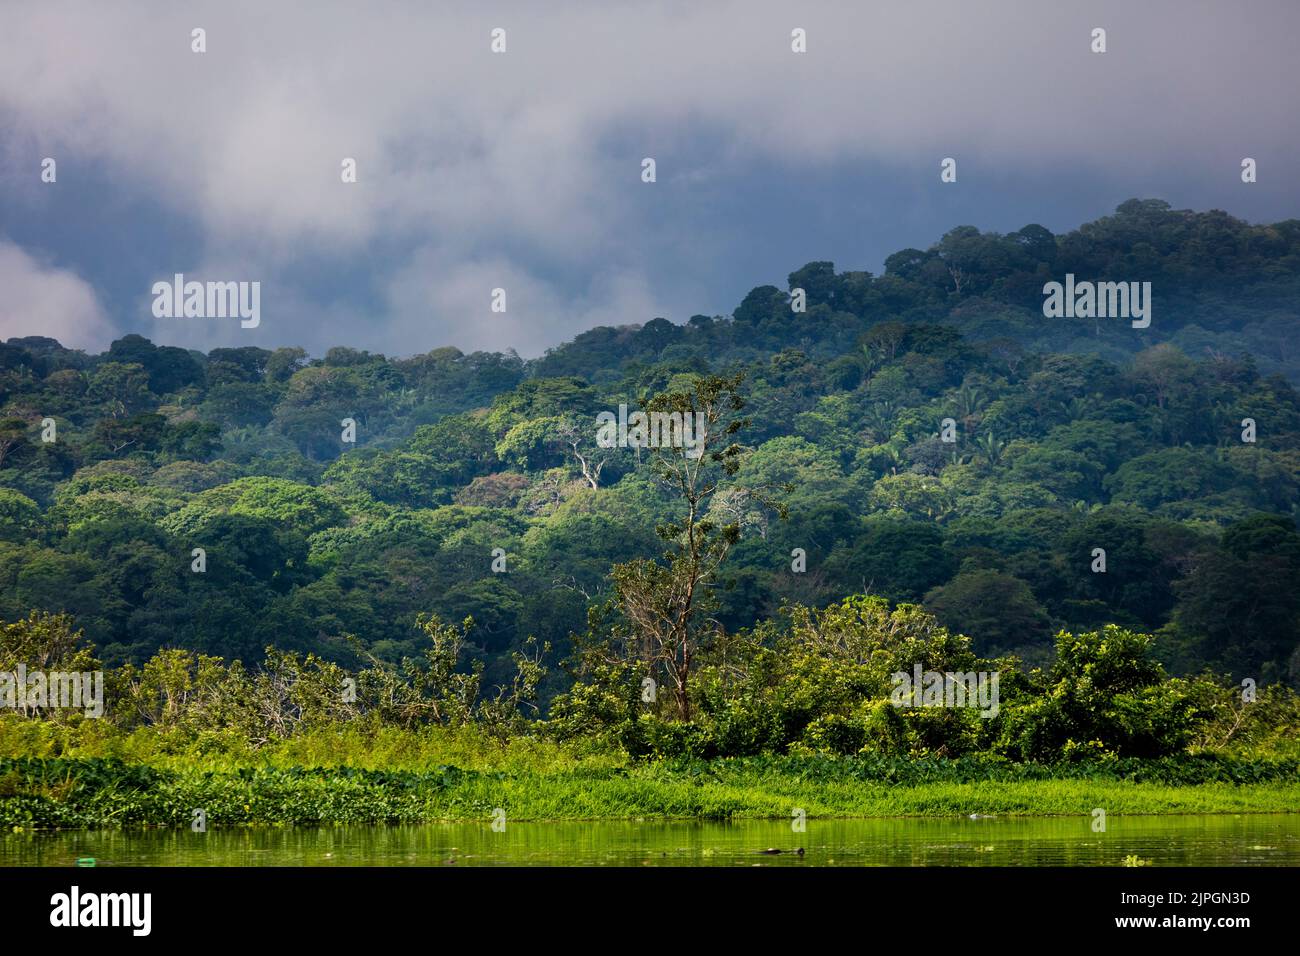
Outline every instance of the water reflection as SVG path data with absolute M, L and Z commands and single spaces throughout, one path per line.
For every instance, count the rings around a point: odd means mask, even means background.
M 1131 855 L 1158 866 L 1213 865 L 1300 866 L 1300 814 L 1109 817 L 1105 833 L 1093 833 L 1089 816 L 1047 818 L 810 820 L 799 834 L 786 821 L 686 822 L 508 822 L 504 832 L 494 832 L 488 822 L 360 827 L 213 829 L 205 834 L 168 830 L 4 834 L 0 839 L 0 865 L 71 866 L 92 857 L 98 865 L 297 866 L 659 865 L 766 866 L 1115 866 Z

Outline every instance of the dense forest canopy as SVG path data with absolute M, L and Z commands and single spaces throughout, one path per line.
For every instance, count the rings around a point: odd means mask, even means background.
M 713 616 L 726 634 L 766 625 L 785 601 L 820 608 L 862 592 L 924 606 L 982 656 L 1013 654 L 1034 665 L 1052 660 L 1056 631 L 1096 631 L 1109 624 L 1156 635 L 1155 652 L 1176 674 L 1211 670 L 1300 686 L 1300 535 L 1295 526 L 1300 478 L 1300 220 L 1255 227 L 1220 212 L 1177 211 L 1157 200 L 1129 200 L 1111 215 L 1059 237 L 1034 224 L 1004 236 L 959 226 L 927 250 L 905 249 L 889 257 L 881 277 L 809 262 L 778 286 L 754 288 L 731 314 L 594 329 L 536 359 L 444 348 L 400 359 L 339 346 L 314 359 L 299 349 L 217 348 L 205 355 L 127 335 L 96 356 L 35 336 L 0 343 L 0 620 L 18 621 L 34 610 L 68 612 L 108 664 L 142 661 L 167 646 L 256 661 L 268 645 L 347 663 L 399 660 L 421 648 L 420 614 L 475 621 L 467 648 L 492 680 L 506 680 L 529 635 L 563 653 L 611 588 L 610 567 L 660 554 L 656 529 L 681 506 L 636 448 L 598 448 L 595 417 L 712 375 L 741 376 L 747 452 L 735 478 L 739 486 L 784 488 L 785 518 L 762 502 L 721 489 L 707 505 L 742 529 L 720 574 Z M 1069 273 L 1095 280 L 1152 282 L 1154 320 L 1146 330 L 1112 319 L 1044 319 L 1042 286 Z M 806 311 L 791 311 L 793 290 L 805 292 Z M 1255 422 L 1256 441 L 1243 441 L 1243 419 Z M 549 676 L 548 694 L 565 686 L 559 670 Z M 943 441 L 943 420 L 952 419 L 956 441 Z

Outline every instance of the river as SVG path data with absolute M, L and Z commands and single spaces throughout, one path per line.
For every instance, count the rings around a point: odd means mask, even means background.
M 0 834 L 0 866 L 73 866 L 93 859 L 96 866 L 474 866 L 486 865 L 693 866 L 1117 866 L 1130 856 L 1161 866 L 1300 866 L 1300 814 L 1252 815 L 1110 816 L 1104 832 L 1094 832 L 1092 817 L 899 818 L 807 821 L 802 833 L 785 821 L 507 822 L 499 833 L 488 822 L 379 826 L 210 829 L 207 833 L 169 830 L 32 832 Z

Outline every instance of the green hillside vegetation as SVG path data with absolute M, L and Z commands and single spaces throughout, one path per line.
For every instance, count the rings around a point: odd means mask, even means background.
M 719 587 L 717 620 L 731 633 L 771 618 L 784 600 L 818 607 L 861 592 L 924 605 L 987 656 L 1010 652 L 1046 664 L 1057 629 L 1092 630 L 1108 623 L 1159 635 L 1158 654 L 1180 674 L 1208 667 L 1261 681 L 1296 681 L 1297 597 L 1300 410 L 1295 393 L 1300 221 L 1265 226 L 1138 201 L 1060 238 L 1035 225 L 1005 237 L 956 228 L 930 250 L 896 253 L 880 278 L 813 262 L 789 277 L 809 294 L 807 313 L 791 313 L 788 294 L 769 285 L 750 292 L 731 317 L 594 329 L 537 360 L 443 349 L 401 360 L 340 347 L 313 361 L 298 349 L 221 348 L 204 355 L 128 336 L 94 357 L 33 337 L 0 344 L 0 618 L 15 621 L 34 609 L 71 613 L 107 663 L 141 662 L 164 646 L 251 661 L 269 645 L 359 664 L 348 635 L 385 661 L 419 652 L 418 613 L 477 622 L 468 653 L 501 680 L 529 634 L 561 651 L 604 592 L 612 565 L 659 553 L 655 530 L 675 504 L 654 479 L 648 455 L 595 448 L 594 416 L 709 375 L 742 373 L 747 455 L 738 486 L 789 485 L 787 520 L 758 509 L 746 514 Z M 1044 320 L 1041 283 L 1066 271 L 1102 279 L 1150 278 L 1155 290 L 1154 323 L 1144 332 L 1115 320 Z M 190 573 L 192 548 L 207 550 L 207 574 Z M 1092 549 L 1107 550 L 1107 574 L 1090 573 Z M 493 548 L 507 552 L 507 574 L 489 573 Z M 1257 421 L 1258 442 L 1241 442 L 1242 418 Z M 356 446 L 341 442 L 343 418 L 357 422 Z M 956 421 L 956 444 L 939 441 L 942 419 Z M 806 550 L 806 574 L 791 573 L 792 549 Z M 56 421 L 57 442 L 40 441 L 45 418 Z
M 1300 394 L 1300 221 L 1263 226 L 1133 199 L 1105 218 L 1058 237 L 1037 225 L 1003 236 L 960 226 L 930 248 L 893 254 L 882 277 L 815 262 L 748 294 L 732 314 L 594 329 L 534 360 L 445 348 L 403 359 L 338 346 L 315 360 L 299 349 L 222 348 L 203 354 L 127 336 L 95 356 L 34 336 L 0 343 L 0 659 L 107 668 L 106 719 L 47 712 L 0 715 L 0 799 L 14 820 L 63 820 L 49 807 L 24 818 L 12 800 L 34 799 L 49 760 L 70 760 L 105 786 L 134 766 L 180 774 L 262 756 L 284 767 L 365 762 L 385 733 L 407 741 L 392 765 L 429 773 L 451 733 L 479 741 L 464 760 L 481 770 L 515 749 L 567 772 L 640 773 L 638 761 L 889 759 L 940 767 L 933 783 L 959 783 L 947 761 L 992 761 L 989 780 L 1023 772 L 1129 779 L 1118 761 L 1164 762 L 1152 785 L 1294 785 L 1300 678 Z M 1153 321 L 1044 319 L 1041 286 L 1068 273 L 1094 280 L 1153 282 Z M 705 416 L 710 438 L 700 459 L 673 448 L 599 447 L 596 415 L 622 406 Z M 913 668 L 1000 674 L 1000 711 L 893 706 L 891 674 Z M 805 290 L 807 311 L 791 311 L 791 290 Z

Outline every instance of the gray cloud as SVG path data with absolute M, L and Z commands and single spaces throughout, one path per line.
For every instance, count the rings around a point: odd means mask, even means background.
M 1292 50 L 1300 8 L 1289 2 L 1044 4 L 1040 2 L 780 3 L 716 3 L 421 3 L 32 3 L 7 7 L 0 42 L 0 118 L 7 130 L 2 157 L 5 190 L 18 197 L 42 188 L 32 171 L 43 154 L 92 162 L 122 191 L 145 195 L 200 236 L 201 256 L 182 263 L 160 253 L 155 279 L 180 271 L 220 278 L 258 278 L 281 292 L 267 304 L 266 342 L 347 342 L 415 352 L 443 342 L 535 352 L 593 323 L 645 321 L 653 310 L 689 309 L 690 296 L 718 299 L 700 249 L 734 252 L 756 238 L 722 224 L 704 233 L 666 198 L 674 191 L 708 199 L 759 162 L 798 180 L 850 163 L 933 175 L 942 156 L 957 156 L 963 169 L 1024 170 L 1068 190 L 1070 170 L 1230 179 L 1241 155 L 1256 155 L 1264 175 L 1277 175 L 1299 145 L 1289 103 L 1295 84 Z M 365 265 L 367 290 L 357 292 L 356 313 L 293 276 L 309 261 L 325 271 Z M 209 345 L 232 332 L 167 326 L 167 335 Z M 505 285 L 512 299 L 509 318 L 486 314 L 488 290 Z M 1111 51 L 1100 57 L 1087 50 L 1091 27 L 1106 27 Z M 342 185 L 338 166 L 344 156 L 358 159 L 360 183 Z M 791 54 L 788 34 L 796 25 L 808 30 L 808 54 Z M 644 154 L 660 161 L 657 185 L 638 181 Z M 509 53 L 489 53 L 489 30 L 508 30 Z M 208 53 L 190 53 L 189 31 L 207 29 Z M 118 324 L 138 326 L 148 311 L 133 307 Z
M 112 338 L 112 328 L 94 291 L 88 283 L 71 271 L 40 262 L 12 242 L 0 239 L 0 329 L 8 336 L 40 335 L 57 338 L 66 345 L 96 350 L 106 348 Z

